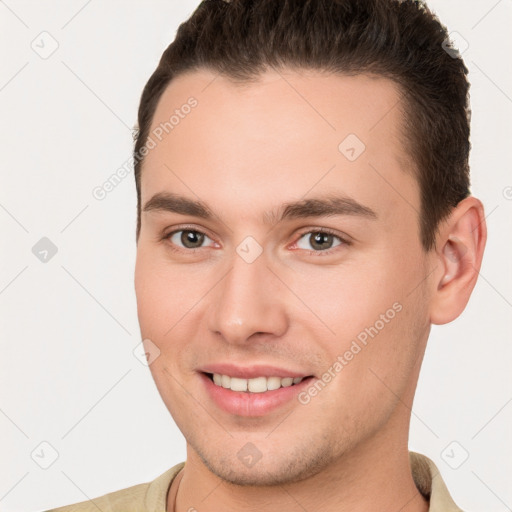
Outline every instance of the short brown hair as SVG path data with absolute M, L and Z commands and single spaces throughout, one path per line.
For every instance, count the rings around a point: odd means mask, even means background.
M 239 82 L 252 81 L 267 69 L 312 69 L 343 74 L 369 74 L 382 76 L 394 81 L 403 95 L 403 137 L 420 187 L 421 203 L 419 218 L 421 242 L 426 251 L 434 248 L 438 225 L 460 201 L 469 195 L 470 111 L 468 105 L 468 71 L 458 53 L 451 48 L 446 29 L 422 1 L 410 0 L 230 0 L 203 0 L 188 20 L 180 25 L 175 39 L 164 52 L 157 67 L 144 88 L 138 111 L 138 130 L 135 135 L 135 176 L 137 192 L 137 241 L 140 233 L 142 159 L 140 151 L 147 141 L 152 120 L 159 100 L 171 80 L 184 72 L 207 69 Z

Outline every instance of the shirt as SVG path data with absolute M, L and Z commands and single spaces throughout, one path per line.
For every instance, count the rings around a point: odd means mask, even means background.
M 45 512 L 96 512 L 100 510 L 104 512 L 175 512 L 166 510 L 167 495 L 172 483 L 180 471 L 185 466 L 185 462 L 181 462 L 163 473 L 151 482 L 136 485 L 95 498 L 91 500 L 49 510 Z M 434 462 L 424 455 L 414 452 L 409 452 L 412 474 L 415 484 L 419 491 L 429 502 L 429 512 L 463 512 L 455 503 L 450 495 L 438 469 Z M 176 490 L 176 485 L 170 490 L 175 496 Z

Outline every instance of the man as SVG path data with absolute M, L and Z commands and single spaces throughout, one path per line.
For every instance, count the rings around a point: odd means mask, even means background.
M 450 323 L 464 310 L 476 281 L 486 240 L 483 204 L 469 193 L 469 129 L 467 68 L 447 43 L 447 32 L 423 3 L 409 1 L 381 0 L 212 0 L 202 2 L 166 51 L 142 93 L 135 150 L 138 215 L 135 283 L 140 327 L 152 373 L 161 397 L 187 441 L 187 459 L 152 481 L 60 510 L 145 511 L 370 511 L 433 512 L 458 510 L 432 460 L 407 450 L 408 432 L 414 393 L 431 324 Z

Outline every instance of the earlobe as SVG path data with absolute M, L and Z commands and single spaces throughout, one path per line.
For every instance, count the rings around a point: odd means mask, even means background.
M 479 200 L 471 196 L 459 203 L 452 213 L 439 230 L 437 258 L 439 271 L 435 273 L 436 288 L 433 292 L 430 308 L 431 322 L 435 324 L 444 324 L 452 321 L 460 315 L 466 306 L 477 279 L 482 260 L 486 239 L 486 227 L 483 206 Z

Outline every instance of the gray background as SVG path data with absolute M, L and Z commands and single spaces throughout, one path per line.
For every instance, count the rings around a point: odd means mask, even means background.
M 132 353 L 140 341 L 133 284 L 136 208 L 135 187 L 131 173 L 101 202 L 91 193 L 127 162 L 132 146 L 132 131 L 141 90 L 177 29 L 199 3 L 195 1 L 158 1 L 82 0 L 45 2 L 10 0 L 0 3 L 1 64 L 0 69 L 1 184 L 0 191 L 1 260 L 0 269 L 0 511 L 34 511 L 84 500 L 154 478 L 185 458 L 185 441 L 162 403 L 147 367 Z M 412 412 L 410 446 L 435 460 L 456 502 L 466 511 L 512 511 L 512 380 L 510 376 L 512 317 L 511 235 L 512 231 L 512 177 L 508 165 L 512 135 L 512 74 L 510 69 L 512 1 L 431 0 L 428 4 L 438 13 L 458 42 L 470 71 L 472 108 L 472 191 L 485 205 L 490 236 L 478 284 L 463 315 L 447 326 L 433 327 Z M 32 251 L 49 250 L 44 263 Z M 47 237 L 58 250 L 53 254 L 43 237 Z

